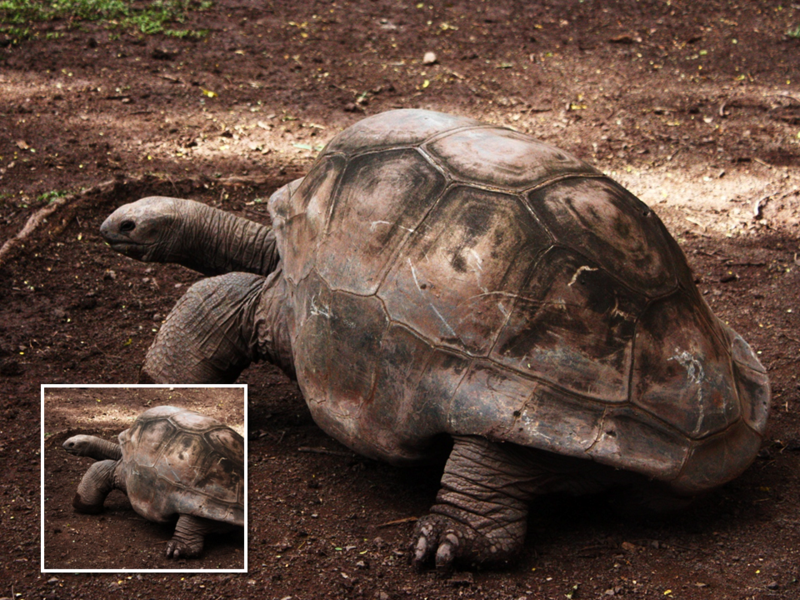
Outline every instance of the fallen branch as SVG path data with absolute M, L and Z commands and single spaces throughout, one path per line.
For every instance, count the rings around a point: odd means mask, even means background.
M 798 188 L 795 187 L 779 196 L 775 193 L 767 194 L 757 200 L 753 209 L 753 219 L 758 221 L 762 216 L 762 212 L 767 203 L 772 199 L 781 200 L 789 196 L 798 192 Z
M 114 180 L 110 180 L 79 192 L 55 199 L 46 206 L 38 210 L 31 215 L 21 230 L 13 237 L 6 240 L 0 249 L 0 268 L 4 265 L 13 249 L 23 243 L 41 224 L 44 220 L 62 207 L 71 204 L 96 192 L 110 190 L 116 182 Z
M 408 517 L 394 520 L 381 524 L 377 525 L 376 528 L 383 528 L 406 523 L 412 523 L 418 521 L 418 517 L 412 517 Z
M 780 93 L 775 93 L 769 94 L 770 96 L 777 97 L 785 98 L 791 100 L 795 102 L 800 103 L 800 98 L 796 97 L 792 95 L 787 92 L 778 92 Z

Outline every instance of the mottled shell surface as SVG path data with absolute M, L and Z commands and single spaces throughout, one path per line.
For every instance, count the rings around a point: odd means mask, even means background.
M 134 510 L 149 520 L 165 522 L 180 514 L 192 515 L 241 526 L 244 524 L 244 442 L 240 435 L 215 419 L 184 409 L 168 406 L 151 408 L 138 417 L 131 428 L 119 434 L 128 497 Z
M 306 178 L 276 191 L 269 203 L 295 315 L 291 330 L 297 379 L 317 422 L 332 435 L 359 452 L 399 463 L 423 459 L 438 434 L 477 435 L 597 461 L 671 483 L 678 492 L 693 493 L 724 483 L 745 469 L 760 447 L 769 403 L 767 374 L 746 342 L 714 316 L 698 292 L 684 256 L 657 216 L 628 191 L 593 168 L 565 152 L 508 129 L 431 111 L 399 110 L 367 118 L 339 134 L 326 146 Z

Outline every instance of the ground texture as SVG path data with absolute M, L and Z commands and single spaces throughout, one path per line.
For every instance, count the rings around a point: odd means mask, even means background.
M 112 592 L 126 598 L 599 598 L 796 598 L 800 593 L 800 326 L 800 40 L 791 34 L 800 24 L 800 7 L 789 3 L 661 0 L 510 2 L 271 1 L 219 0 L 209 9 L 191 12 L 182 27 L 210 33 L 198 40 L 121 33 L 102 25 L 61 21 L 35 25 L 39 37 L 18 43 L 0 36 L 0 244 L 0 343 L 0 383 L 6 399 L 0 413 L 1 598 L 101 598 Z M 242 379 L 249 384 L 250 495 L 249 574 L 40 574 L 40 383 L 132 383 L 156 328 L 196 275 L 177 267 L 152 267 L 120 258 L 102 244 L 97 227 L 116 206 L 146 195 L 188 196 L 266 223 L 265 198 L 276 188 L 306 171 L 317 150 L 337 132 L 361 117 L 395 107 L 423 107 L 459 113 L 518 128 L 579 155 L 618 179 L 657 211 L 684 249 L 709 304 L 756 348 L 772 379 L 774 406 L 767 439 L 758 460 L 745 475 L 671 520 L 631 522 L 594 499 L 548 499 L 534 505 L 525 550 L 507 570 L 416 574 L 406 563 L 413 520 L 425 514 L 436 493 L 440 469 L 406 471 L 362 459 L 325 436 L 312 422 L 296 387 L 275 370 L 254 367 Z M 115 554 L 143 540 L 144 564 L 157 567 L 165 533 L 138 519 L 125 520 L 126 508 L 119 503 L 93 531 L 105 532 L 95 547 L 82 550 L 71 541 L 82 531 L 44 519 L 46 546 L 57 557 L 79 552 Z M 45 505 L 72 489 L 76 476 L 65 462 L 46 474 Z M 46 465 L 68 429 L 66 423 L 45 432 Z M 222 551 L 204 565 L 224 567 L 237 542 L 221 540 Z

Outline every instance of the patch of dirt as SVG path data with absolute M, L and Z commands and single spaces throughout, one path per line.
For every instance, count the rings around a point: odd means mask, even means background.
M 800 141 L 798 137 L 800 40 L 784 34 L 800 23 L 800 10 L 794 4 L 656 1 L 482 2 L 258 2 L 220 0 L 210 9 L 189 14 L 185 27 L 211 31 L 202 41 L 120 34 L 96 24 L 59 22 L 36 25 L 40 39 L 0 47 L 0 241 L 14 237 L 54 193 L 73 193 L 2 258 L 0 274 L 0 379 L 7 399 L 0 417 L 2 544 L 2 594 L 17 598 L 101 597 L 115 590 L 131 597 L 404 598 L 592 598 L 620 596 L 691 598 L 796 598 L 800 573 L 800 447 L 799 398 L 800 327 Z M 40 570 L 40 383 L 132 383 L 159 323 L 197 275 L 180 268 L 138 264 L 111 253 L 98 236 L 99 224 L 116 206 L 148 194 L 191 197 L 266 224 L 265 198 L 279 186 L 306 172 L 319 146 L 356 119 L 394 107 L 420 107 L 449 111 L 515 127 L 576 154 L 608 172 L 656 209 L 685 250 L 704 294 L 714 310 L 756 348 L 770 375 L 775 400 L 767 439 L 758 460 L 743 476 L 670 520 L 634 522 L 621 518 L 593 499 L 546 499 L 533 506 L 525 549 L 507 570 L 439 575 L 413 572 L 406 563 L 412 520 L 426 513 L 436 494 L 441 467 L 409 471 L 365 460 L 337 444 L 314 425 L 296 387 L 274 369 L 252 368 L 241 379 L 249 385 L 250 517 L 248 574 L 41 574 Z M 47 484 L 68 506 L 79 468 L 64 464 Z M 109 554 L 134 545 L 110 520 L 128 512 L 118 503 L 104 522 Z M 434 64 L 422 64 L 429 50 L 437 55 Z M 45 445 L 45 466 L 55 457 Z
M 207 538 L 202 556 L 197 559 L 172 560 L 165 557 L 165 546 L 174 533 L 174 524 L 162 525 L 149 522 L 134 512 L 125 494 L 115 490 L 108 497 L 101 515 L 80 514 L 73 510 L 71 503 L 79 482 L 94 460 L 70 456 L 60 447 L 69 437 L 79 434 L 94 435 L 115 443 L 120 432 L 130 427 L 138 415 L 153 407 L 170 405 L 188 409 L 216 419 L 244 436 L 245 391 L 243 387 L 190 388 L 173 386 L 164 388 L 100 388 L 46 387 L 43 396 L 44 473 L 43 568 L 55 570 L 190 569 L 243 569 L 245 565 L 243 530 L 223 535 L 212 535 Z

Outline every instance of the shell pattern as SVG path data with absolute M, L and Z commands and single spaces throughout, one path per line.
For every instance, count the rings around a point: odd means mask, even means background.
M 244 525 L 244 441 L 240 435 L 215 419 L 184 409 L 168 406 L 162 406 L 147 410 L 137 418 L 132 427 L 119 434 L 128 497 L 134 510 L 147 519 L 164 523 L 179 514 L 193 515 L 240 526 Z
M 478 435 L 596 461 L 665 481 L 681 492 L 694 493 L 731 480 L 751 462 L 760 445 L 770 400 L 766 373 L 747 343 L 713 315 L 697 290 L 683 254 L 658 217 L 627 190 L 577 158 L 516 131 L 431 111 L 399 110 L 367 118 L 332 139 L 305 179 L 280 189 L 269 202 L 294 312 L 292 338 L 298 382 L 317 422 L 333 436 L 361 453 L 399 463 L 423 459 L 438 434 Z

